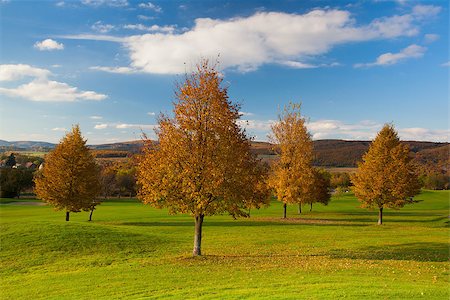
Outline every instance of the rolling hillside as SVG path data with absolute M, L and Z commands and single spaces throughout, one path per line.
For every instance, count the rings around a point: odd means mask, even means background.
M 315 158 L 314 163 L 316 166 L 337 167 L 356 167 L 363 155 L 368 149 L 370 141 L 321 140 L 320 140 L 314 141 Z M 450 148 L 450 143 L 425 142 L 413 141 L 403 141 L 411 148 L 411 153 L 415 158 L 419 164 L 433 165 L 437 165 L 441 168 L 448 168 L 448 160 Z M 55 146 L 55 144 L 44 142 L 25 141 L 15 142 L 9 142 L 0 140 L 0 150 L 7 151 L 36 151 L 49 150 Z M 139 140 L 133 141 L 96 145 L 90 145 L 89 147 L 94 150 L 108 150 L 109 156 L 111 156 L 111 152 L 117 151 L 118 156 L 124 157 L 124 151 L 131 154 L 139 152 L 143 142 Z M 271 144 L 267 142 L 260 142 L 256 141 L 252 143 L 252 151 L 268 160 L 275 158 L 275 153 Z

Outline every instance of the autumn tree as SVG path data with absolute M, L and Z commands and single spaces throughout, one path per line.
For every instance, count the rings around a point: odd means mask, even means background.
M 100 192 L 99 169 L 82 136 L 78 125 L 76 125 L 46 157 L 43 169 L 35 179 L 35 191 L 38 197 L 48 203 L 54 206 L 56 210 L 66 210 L 66 221 L 69 221 L 69 212 L 91 211 L 90 219 L 92 216 L 92 211 L 98 203 L 97 198 Z
M 234 217 L 247 215 L 246 210 L 249 206 L 258 207 L 268 200 L 268 193 L 262 189 L 261 183 L 264 178 L 264 169 L 259 167 L 259 162 L 255 155 L 250 152 L 250 141 L 238 123 L 240 106 L 229 99 L 226 87 L 222 87 L 222 78 L 216 68 L 217 67 L 203 60 L 191 74 L 186 75 L 185 80 L 176 87 L 173 118 L 163 115 L 158 118 L 159 127 L 156 131 L 158 142 L 154 143 L 148 140 L 139 161 L 137 176 L 140 187 L 138 197 L 145 203 L 159 208 L 167 207 L 170 213 L 189 213 L 195 218 L 195 227 L 193 256 L 201 255 L 202 226 L 205 216 L 227 213 Z
M 401 144 L 397 133 L 392 124 L 386 124 L 378 134 L 371 144 L 368 151 L 363 157 L 363 162 L 359 163 L 357 173 L 352 176 L 352 180 L 356 197 L 361 201 L 362 207 L 379 208 L 379 215 L 378 224 L 382 225 L 383 208 L 400 208 L 409 203 L 413 203 L 413 197 L 420 192 L 420 185 L 409 155 L 409 149 L 407 145 Z
M 107 197 L 112 195 L 116 188 L 116 169 L 115 164 L 108 162 L 101 164 L 100 173 L 100 180 L 101 192 L 104 198 L 106 199 Z
M 310 205 L 310 211 L 312 211 L 313 203 L 320 203 L 327 206 L 331 198 L 330 187 L 330 179 L 331 177 L 329 173 L 322 169 L 314 168 L 313 171 L 314 180 L 310 187 L 309 196 L 307 201 Z
M 300 210 L 302 204 L 308 203 L 310 196 L 310 192 L 314 183 L 314 174 L 312 165 L 313 155 L 313 146 L 311 138 L 305 125 L 305 119 L 300 112 L 300 104 L 291 103 L 278 115 L 278 122 L 273 125 L 271 138 L 272 142 L 276 145 L 275 150 L 279 156 L 279 160 L 273 165 L 269 181 L 269 186 L 274 190 L 275 194 L 279 201 L 283 202 L 284 212 L 283 216 L 286 218 L 287 204 L 298 204 Z

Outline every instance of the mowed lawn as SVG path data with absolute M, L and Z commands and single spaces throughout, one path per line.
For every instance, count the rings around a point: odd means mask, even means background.
M 9 200 L 3 199 L 0 207 L 1 263 L 1 299 L 215 299 L 334 299 L 338 298 L 361 299 L 449 299 L 449 191 L 425 191 L 415 199 L 424 200 L 399 210 L 385 210 L 384 225 L 376 226 L 377 212 L 358 208 L 359 204 L 352 194 L 333 199 L 328 206 L 315 205 L 312 212 L 305 206 L 303 216 L 297 216 L 297 206 L 289 207 L 287 220 L 281 219 L 282 207 L 275 200 L 269 208 L 251 211 L 251 218 L 234 220 L 229 216 L 206 217 L 203 232 L 203 257 L 191 258 L 193 240 L 193 219 L 188 216 L 169 216 L 166 210 L 157 210 L 134 200 L 111 200 L 100 205 L 93 215 L 94 222 L 88 222 L 88 212 L 71 214 L 71 222 L 64 222 L 64 212 L 56 212 L 49 206 L 3 204 Z

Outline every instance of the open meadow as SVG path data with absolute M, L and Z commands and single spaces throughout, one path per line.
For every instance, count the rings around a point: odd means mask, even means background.
M 303 215 L 299 217 L 295 206 L 288 207 L 288 220 L 281 219 L 283 206 L 278 202 L 272 202 L 269 208 L 251 211 L 251 218 L 234 220 L 229 216 L 206 217 L 203 230 L 203 257 L 191 257 L 194 227 L 191 216 L 169 216 L 166 210 L 157 210 L 132 199 L 115 199 L 102 203 L 94 213 L 92 222 L 88 222 L 88 212 L 72 213 L 70 222 L 64 222 L 64 212 L 56 212 L 49 206 L 26 205 L 27 199 L 3 199 L 0 207 L 1 261 L 1 299 L 113 299 L 117 298 L 176 299 L 258 298 L 265 299 L 449 299 L 449 191 L 425 191 L 415 198 L 422 201 L 399 210 L 386 210 L 382 227 L 376 225 L 378 212 L 361 209 L 355 197 L 350 194 L 333 199 L 328 206 L 315 205 L 312 212 L 305 206 Z

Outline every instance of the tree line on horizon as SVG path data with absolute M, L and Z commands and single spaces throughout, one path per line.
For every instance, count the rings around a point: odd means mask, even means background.
M 248 217 L 250 208 L 260 208 L 269 204 L 272 194 L 283 203 L 285 219 L 287 204 L 299 204 L 299 211 L 303 205 L 317 203 L 327 204 L 330 199 L 330 178 L 324 171 L 313 167 L 313 150 L 311 136 L 305 127 L 305 120 L 300 111 L 300 104 L 290 103 L 279 113 L 278 120 L 272 127 L 271 139 L 279 159 L 270 166 L 261 164 L 256 154 L 250 151 L 250 138 L 238 122 L 240 115 L 240 105 L 229 100 L 227 87 L 223 87 L 222 78 L 215 65 L 204 59 L 191 74 L 187 74 L 183 82 L 178 83 L 176 87 L 173 116 L 159 115 L 156 144 L 144 135 L 145 145 L 137 160 L 136 173 L 138 191 L 137 196 L 144 203 L 157 208 L 167 208 L 171 214 L 184 213 L 194 217 L 194 239 L 193 256 L 201 255 L 202 229 L 204 218 L 211 215 L 228 213 L 233 217 Z M 392 124 L 386 124 L 371 144 L 358 167 L 358 172 L 351 177 L 355 194 L 364 207 L 373 207 L 379 210 L 378 224 L 382 225 L 384 208 L 400 208 L 409 203 L 414 203 L 413 197 L 420 192 L 420 184 L 409 154 L 408 146 L 402 145 Z M 91 217 L 101 195 L 100 169 L 76 125 L 47 157 L 43 168 L 35 177 L 35 190 L 38 197 L 54 206 L 58 210 L 65 210 L 67 222 L 70 212 L 89 211 Z

